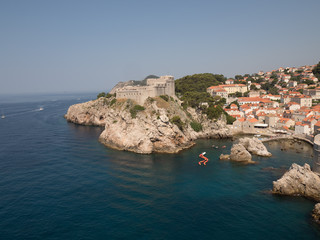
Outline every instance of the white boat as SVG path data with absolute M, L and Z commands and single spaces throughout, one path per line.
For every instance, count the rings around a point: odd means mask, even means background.
M 3 120 L 5 117 L 5 115 L 3 113 L 1 117 Z
M 42 107 L 40 107 L 39 110 L 40 111 L 44 110 L 44 108 Z

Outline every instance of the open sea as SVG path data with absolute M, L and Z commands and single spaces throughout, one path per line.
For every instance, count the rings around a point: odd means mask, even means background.
M 269 193 L 272 188 L 272 181 L 277 180 L 294 162 L 300 164 L 311 163 L 312 147 L 302 144 L 303 149 L 290 149 L 281 152 L 279 144 L 266 144 L 267 148 L 274 155 L 270 158 L 254 157 L 258 164 L 254 165 L 242 165 L 218 160 L 219 154 L 229 152 L 232 144 L 232 140 L 198 140 L 196 146 L 177 154 L 162 154 L 142 155 L 108 149 L 97 141 L 102 129 L 98 127 L 80 126 L 67 122 L 63 117 L 70 105 L 94 99 L 97 94 L 65 95 L 5 96 L 0 97 L 0 112 L 6 115 L 6 119 L 0 119 L 0 239 L 6 240 L 31 239 L 198 239 L 320 239 L 320 227 L 311 220 L 311 212 L 316 202 L 300 197 L 275 196 Z M 206 150 L 209 161 L 206 166 L 198 166 L 198 154 Z M 212 144 L 218 145 L 219 149 L 211 148 Z M 225 149 L 220 147 L 226 145 Z

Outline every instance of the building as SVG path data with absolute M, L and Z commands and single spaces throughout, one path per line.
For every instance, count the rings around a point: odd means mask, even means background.
M 207 89 L 207 93 L 208 92 L 212 95 L 213 95 L 212 92 L 213 91 L 217 89 L 224 89 L 227 93 L 228 94 L 236 93 L 237 92 L 244 93 L 248 91 L 248 89 L 246 85 L 242 84 L 223 84 L 225 85 L 212 86 Z
M 234 84 L 234 80 L 232 79 L 228 79 L 224 82 L 228 85 L 231 84 Z
M 269 127 L 276 127 L 277 123 L 277 122 L 279 119 L 279 117 L 277 115 L 273 114 L 268 114 L 270 115 L 266 115 L 265 118 L 265 123 L 268 124 Z
M 297 95 L 291 98 L 292 103 L 293 102 L 297 102 L 296 103 L 300 104 L 301 107 L 312 107 L 312 98 L 309 96 L 299 95 Z
M 207 88 L 207 91 L 212 97 L 219 96 L 223 98 L 228 99 L 228 93 L 225 89 L 218 86 L 214 86 Z
M 145 100 L 149 97 L 154 97 L 162 95 L 175 96 L 175 88 L 174 77 L 172 76 L 162 76 L 159 78 L 147 79 L 147 85 L 145 86 L 127 86 L 116 90 L 116 99 L 131 99 L 135 101 L 139 104 L 143 105 Z
M 304 124 L 301 122 L 296 122 L 295 129 L 295 134 L 305 135 L 309 135 L 310 133 L 310 128 L 308 124 Z
M 313 99 L 320 99 L 320 87 L 313 89 L 305 89 L 303 90 L 303 94 L 309 96 Z

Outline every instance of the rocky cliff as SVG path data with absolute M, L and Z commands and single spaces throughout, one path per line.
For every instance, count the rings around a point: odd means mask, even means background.
M 231 136 L 230 132 L 224 122 L 209 120 L 205 115 L 197 113 L 194 109 L 183 109 L 180 105 L 178 99 L 170 98 L 166 100 L 159 97 L 155 98 L 149 98 L 143 106 L 136 105 L 132 100 L 116 100 L 114 97 L 108 98 L 103 97 L 96 100 L 70 106 L 65 117 L 68 121 L 79 124 L 88 125 L 104 126 L 105 128 L 98 139 L 108 147 L 140 153 L 150 153 L 154 152 L 175 153 L 183 149 L 188 148 L 194 145 L 194 140 L 200 138 L 222 138 Z
M 306 164 L 304 166 L 300 166 L 294 163 L 286 173 L 278 180 L 273 182 L 273 193 L 278 194 L 287 195 L 302 196 L 313 199 L 320 202 L 320 175 L 310 170 L 310 165 Z

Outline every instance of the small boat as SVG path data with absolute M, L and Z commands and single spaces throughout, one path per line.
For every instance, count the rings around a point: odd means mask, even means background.
M 40 111 L 44 110 L 44 108 L 42 107 L 40 107 L 39 110 Z
M 4 119 L 5 117 L 4 113 L 3 115 L 2 113 L 1 119 Z

